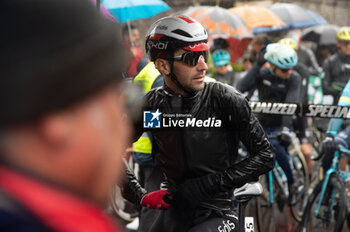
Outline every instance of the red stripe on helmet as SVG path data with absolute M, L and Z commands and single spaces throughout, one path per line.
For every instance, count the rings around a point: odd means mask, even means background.
M 201 43 L 194 43 L 189 45 L 185 47 L 183 47 L 184 50 L 191 51 L 206 51 L 210 49 L 208 48 L 210 48 L 208 44 L 204 42 L 199 42 Z
M 186 16 L 181 16 L 183 15 L 179 16 L 176 16 L 176 17 L 181 19 L 187 22 L 188 23 L 194 23 L 194 21 L 188 17 Z
M 154 35 L 150 35 L 148 38 L 148 39 L 155 40 L 160 40 L 160 38 L 161 38 L 165 35 L 163 34 L 152 34 Z

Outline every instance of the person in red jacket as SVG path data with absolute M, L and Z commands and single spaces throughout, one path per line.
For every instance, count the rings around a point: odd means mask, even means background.
M 0 50 L 1 67 L 0 74 L 0 231 L 97 231 L 102 232 L 121 231 L 118 225 L 103 212 L 109 197 L 110 191 L 122 178 L 123 163 L 121 157 L 129 142 L 131 125 L 125 115 L 124 103 L 121 85 L 124 57 L 121 35 L 116 33 L 116 24 L 102 17 L 89 1 L 81 0 L 33 0 L 29 1 L 13 0 L 2 0 L 0 4 L 0 24 L 2 31 Z
M 125 25 L 122 30 L 122 31 L 124 43 L 126 50 L 127 64 L 126 62 L 127 68 L 127 77 L 133 77 L 138 73 L 137 70 L 137 66 L 140 61 L 142 58 L 142 53 L 140 47 L 140 34 L 138 29 L 132 24 L 129 25 L 131 26 Z

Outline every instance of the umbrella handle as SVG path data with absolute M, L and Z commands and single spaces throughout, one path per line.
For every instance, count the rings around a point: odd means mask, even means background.
M 131 38 L 131 29 L 130 22 L 131 21 L 127 20 L 128 31 L 130 43 L 131 43 L 131 47 L 135 47 L 135 45 Z
M 100 9 L 100 0 L 96 0 L 96 7 L 99 11 Z

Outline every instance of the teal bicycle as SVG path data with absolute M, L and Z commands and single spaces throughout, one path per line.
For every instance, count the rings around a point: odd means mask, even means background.
M 339 146 L 339 149 L 334 154 L 331 167 L 326 173 L 324 179 L 318 183 L 309 197 L 303 214 L 302 221 L 299 226 L 299 231 L 315 231 L 320 232 L 325 231 L 329 232 L 331 231 L 338 232 L 342 231 L 343 226 L 346 219 L 348 203 L 347 195 L 345 187 L 345 183 L 350 177 L 350 172 L 339 171 L 339 161 L 342 157 L 346 157 L 350 156 L 350 150 L 346 149 L 345 147 Z
M 256 210 L 257 214 L 257 222 L 259 231 L 263 232 L 267 231 L 271 232 L 279 230 L 275 226 L 275 210 L 279 209 L 282 212 L 289 196 L 287 178 L 281 167 L 276 163 L 275 168 L 267 174 L 261 176 L 260 181 L 263 187 L 263 194 L 257 198 Z M 295 137 L 288 151 L 291 159 L 291 166 L 293 171 L 294 179 L 297 186 L 298 198 L 297 204 L 289 207 L 291 214 L 296 221 L 300 222 L 302 218 L 303 212 L 307 199 L 307 191 L 309 187 L 309 176 L 306 162 L 303 155 L 300 150 L 300 145 Z M 287 227 L 285 231 L 289 231 Z

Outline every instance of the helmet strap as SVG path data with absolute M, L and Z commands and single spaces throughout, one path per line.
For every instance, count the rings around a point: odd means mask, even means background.
M 176 86 L 186 93 L 190 96 L 193 96 L 195 93 L 188 90 L 183 86 L 180 83 L 177 79 L 176 75 L 174 74 L 173 69 L 174 61 L 172 60 L 169 61 L 170 67 L 170 78 Z
M 276 73 L 276 68 L 275 65 L 273 70 L 270 66 L 268 69 L 272 76 L 276 76 L 275 71 Z

